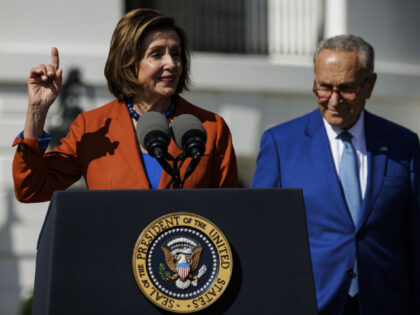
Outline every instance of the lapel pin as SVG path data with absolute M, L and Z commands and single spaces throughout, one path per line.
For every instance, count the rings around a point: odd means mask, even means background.
M 388 152 L 388 148 L 386 146 L 382 146 L 380 149 L 380 151 L 386 153 L 384 152 Z

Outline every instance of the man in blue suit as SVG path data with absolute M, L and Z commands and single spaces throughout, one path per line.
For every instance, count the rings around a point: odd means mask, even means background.
M 306 115 L 267 130 L 263 135 L 252 187 L 256 188 L 281 187 L 299 187 L 303 189 L 312 264 L 319 314 L 366 314 L 420 314 L 420 147 L 417 135 L 405 128 L 370 113 L 364 109 L 366 101 L 371 96 L 376 80 L 374 69 L 374 52 L 372 46 L 359 37 L 351 35 L 343 35 L 327 39 L 320 43 L 314 55 L 315 76 L 313 89 L 318 103 L 318 109 Z

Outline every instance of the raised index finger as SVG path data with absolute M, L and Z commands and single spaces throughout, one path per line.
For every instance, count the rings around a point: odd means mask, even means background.
M 59 58 L 58 49 L 56 47 L 52 47 L 51 50 L 51 64 L 55 67 L 56 71 L 59 67 Z

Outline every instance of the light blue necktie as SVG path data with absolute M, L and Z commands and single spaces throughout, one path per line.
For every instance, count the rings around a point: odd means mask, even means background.
M 348 132 L 342 132 L 339 137 L 343 142 L 344 146 L 339 167 L 339 176 L 344 193 L 347 205 L 355 226 L 357 226 L 362 200 L 358 173 L 358 168 L 357 157 L 351 141 L 352 135 Z M 357 258 L 355 261 L 353 270 L 355 275 L 352 280 L 349 291 L 349 295 L 353 297 L 358 293 L 357 266 Z

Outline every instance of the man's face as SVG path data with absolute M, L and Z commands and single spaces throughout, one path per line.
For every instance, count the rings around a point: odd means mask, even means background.
M 335 51 L 327 49 L 323 49 L 318 56 L 315 63 L 315 89 L 320 89 L 333 90 L 329 98 L 323 98 L 318 96 L 318 106 L 323 116 L 330 125 L 343 129 L 347 129 L 353 126 L 357 120 L 365 106 L 366 101 L 370 96 L 376 80 L 376 73 L 368 75 L 367 71 L 363 68 L 360 54 L 357 52 Z M 354 91 L 353 97 L 347 97 L 349 91 Z

